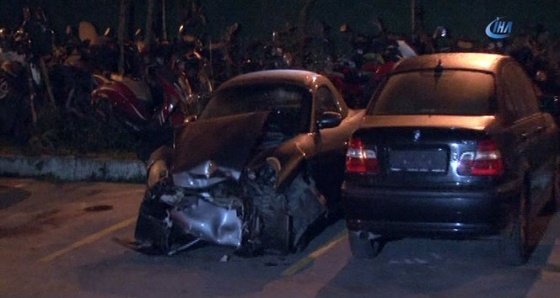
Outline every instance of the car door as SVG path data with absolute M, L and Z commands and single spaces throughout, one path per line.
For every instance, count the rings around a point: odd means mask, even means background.
M 316 123 L 325 112 L 332 112 L 339 113 L 344 117 L 343 112 L 332 90 L 327 85 L 323 85 L 317 88 L 314 99 L 313 122 L 314 127 L 313 132 L 314 146 L 316 150 L 316 154 L 309 160 L 310 172 L 317 184 L 318 190 L 329 197 L 337 197 L 342 183 L 344 170 L 345 150 L 344 143 L 351 133 L 347 122 L 343 121 L 339 126 L 328 128 L 319 129 Z
M 534 206 L 533 211 L 539 210 L 549 197 L 550 192 L 552 189 L 555 165 L 555 159 L 558 146 L 557 142 L 557 128 L 550 115 L 540 112 L 538 105 L 538 100 L 531 82 L 521 67 L 514 63 L 508 63 L 503 67 L 504 89 L 505 98 L 513 116 L 512 130 L 517 141 L 515 150 L 522 156 L 522 160 L 526 162 L 528 167 L 523 178 L 528 180 L 530 184 L 530 200 Z

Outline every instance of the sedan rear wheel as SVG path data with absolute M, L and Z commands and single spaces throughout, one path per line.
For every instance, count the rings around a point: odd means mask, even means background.
M 370 259 L 376 257 L 380 253 L 382 249 L 386 242 L 379 238 L 375 239 L 370 239 L 367 233 L 358 232 L 350 231 L 348 235 L 349 243 L 352 255 L 356 258 L 361 259 Z
M 554 215 L 558 209 L 560 200 L 560 158 L 557 158 L 553 181 L 552 190 L 549 201 L 544 205 L 542 212 L 543 215 Z
M 510 230 L 504 235 L 500 242 L 500 251 L 504 264 L 517 266 L 522 265 L 527 262 L 530 253 L 529 232 L 529 210 L 527 202 L 527 192 L 522 188 L 519 210 L 518 214 Z
M 548 202 L 547 207 L 548 214 L 554 214 L 557 210 L 560 204 L 559 205 L 560 199 L 560 160 L 558 160 L 556 165 L 556 169 L 555 170 L 553 184 L 554 182 L 553 189 L 553 193 L 550 201 Z

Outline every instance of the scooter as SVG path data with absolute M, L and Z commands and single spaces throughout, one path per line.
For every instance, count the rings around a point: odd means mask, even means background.
M 326 74 L 333 83 L 342 93 L 348 106 L 357 109 L 361 109 L 366 107 L 377 86 L 399 60 L 417 55 L 411 47 L 403 40 L 389 40 L 391 39 L 377 41 L 377 47 L 370 47 L 372 41 L 364 39 L 360 42 L 354 44 L 354 53 L 351 58 L 341 58 L 335 62 L 330 68 L 325 70 Z
M 182 124 L 186 117 L 193 113 L 187 110 L 185 89 L 182 87 L 179 76 L 169 64 L 156 59 L 146 62 L 152 53 L 147 52 L 141 43 L 141 32 L 137 31 L 137 40 L 124 45 L 125 66 L 124 74 L 117 74 L 113 68 L 102 68 L 92 74 L 95 81 L 95 87 L 91 93 L 91 104 L 104 121 L 115 120 L 131 132 L 139 135 L 165 127 L 172 127 Z M 90 54 L 91 60 L 95 61 L 103 59 L 103 54 L 115 47 L 106 33 L 99 37 L 92 26 L 83 26 L 80 30 L 80 40 L 91 40 L 96 46 L 94 51 Z
M 141 145 L 137 152 L 138 157 L 142 160 L 146 161 L 153 150 L 164 144 L 169 144 L 173 138 L 173 129 L 187 121 L 195 113 L 188 110 L 186 103 L 187 97 L 180 85 L 177 76 L 166 66 L 154 66 L 147 70 L 147 78 L 143 79 L 113 74 L 109 76 L 94 75 L 98 83 L 98 87 L 94 89 L 91 96 L 93 108 L 106 123 L 118 125 L 134 135 L 141 141 Z
M 104 117 L 113 116 L 133 131 L 140 133 L 146 130 L 167 126 L 174 127 L 182 124 L 191 113 L 186 109 L 186 95 L 180 86 L 177 76 L 169 69 L 163 66 L 157 66 L 148 70 L 150 78 L 144 79 L 136 78 L 114 74 L 108 76 L 94 75 L 99 85 L 92 93 L 92 104 Z

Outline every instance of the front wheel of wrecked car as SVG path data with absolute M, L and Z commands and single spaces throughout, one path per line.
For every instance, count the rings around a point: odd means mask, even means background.
M 326 201 L 322 194 L 316 188 L 315 183 L 312 178 L 305 179 L 301 173 L 294 180 L 288 189 L 286 194 L 288 201 L 289 213 L 292 220 L 292 232 L 293 234 L 291 251 L 301 251 L 305 249 L 314 236 L 323 230 L 328 221 L 326 216 L 327 210 L 326 205 Z
M 248 179 L 246 193 L 252 204 L 253 222 L 258 221 L 258 225 L 252 224 L 253 229 L 248 243 L 259 243 L 263 251 L 275 252 L 284 254 L 305 248 L 309 240 L 310 233 L 326 212 L 324 200 L 316 189 L 312 179 L 307 179 L 301 174 L 295 177 L 293 181 L 283 190 L 275 189 L 276 173 L 271 167 L 267 166 L 257 172 L 254 179 Z

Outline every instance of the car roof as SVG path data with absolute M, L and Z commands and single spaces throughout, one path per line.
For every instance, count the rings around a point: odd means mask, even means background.
M 218 89 L 218 90 L 240 85 L 277 82 L 280 83 L 286 83 L 304 86 L 311 88 L 319 83 L 324 83 L 328 81 L 328 79 L 320 74 L 305 70 L 285 69 L 276 69 L 274 70 L 265 70 L 252 72 L 245 74 L 239 75 L 223 83 Z
M 465 69 L 497 73 L 500 66 L 506 61 L 512 61 L 511 57 L 497 54 L 479 53 L 438 53 L 434 54 L 422 55 L 401 60 L 393 69 L 390 73 L 408 72 L 418 70 L 433 69 L 441 62 L 441 66 L 445 69 Z

